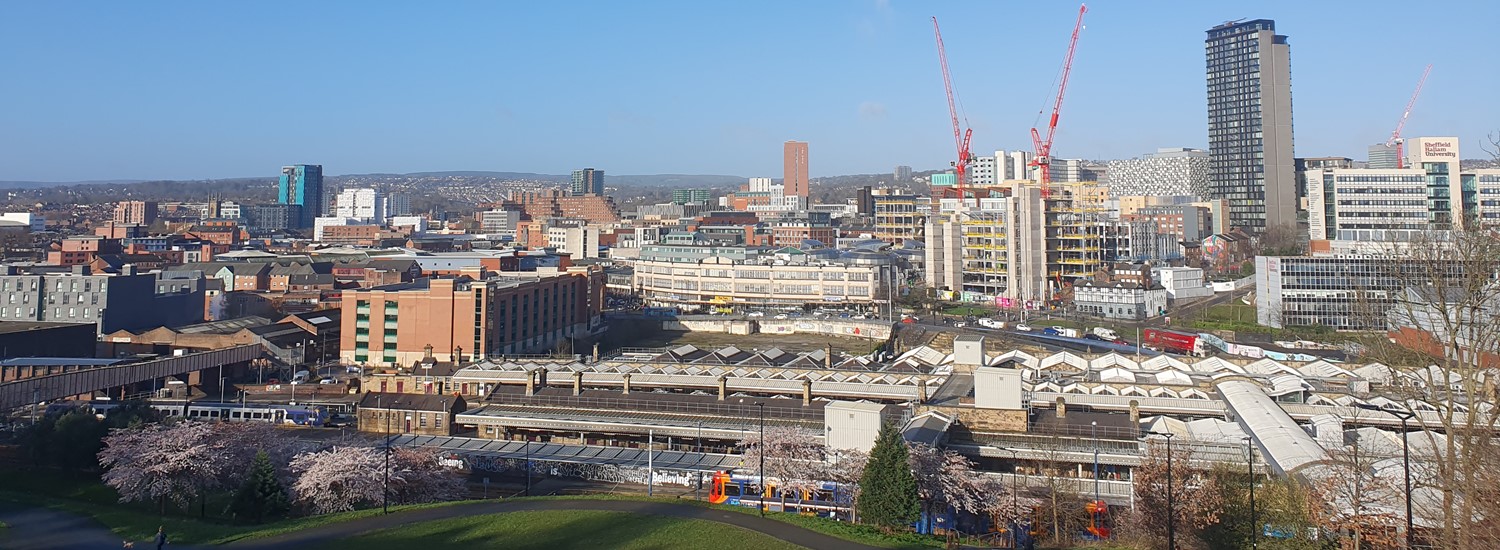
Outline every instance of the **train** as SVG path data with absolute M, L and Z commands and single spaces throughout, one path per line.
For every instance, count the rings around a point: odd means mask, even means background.
M 150 407 L 168 417 L 175 417 L 194 420 L 238 422 L 259 422 L 320 427 L 328 420 L 328 413 L 325 408 L 317 406 L 264 404 L 228 402 L 185 402 L 181 403 L 149 403 Z M 48 407 L 48 414 L 84 407 L 97 414 L 106 414 L 111 409 L 118 407 L 119 403 L 94 401 L 77 403 L 54 403 Z
M 712 475 L 709 496 L 709 503 L 754 507 L 760 507 L 763 501 L 768 511 L 780 511 L 827 517 L 847 516 L 853 505 L 853 488 L 838 483 L 823 481 L 815 482 L 816 488 L 793 494 L 782 495 L 777 489 L 774 481 L 768 483 L 763 491 L 759 476 L 738 474 L 720 470 Z

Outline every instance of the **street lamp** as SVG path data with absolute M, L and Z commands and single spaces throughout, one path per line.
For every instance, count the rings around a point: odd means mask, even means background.
M 385 417 L 384 434 L 384 457 L 385 465 L 383 475 L 383 488 L 382 503 L 383 513 L 389 514 L 389 481 L 390 459 L 390 422 L 391 416 L 390 411 L 384 410 L 381 406 L 381 399 L 383 395 L 376 394 L 376 409 L 381 411 L 381 414 Z
M 1097 421 L 1091 421 L 1091 429 L 1094 442 L 1094 469 L 1093 473 L 1094 477 L 1095 499 L 1096 504 L 1100 501 L 1099 460 L 1099 443 L 1097 435 Z
M 1255 484 L 1254 463 L 1254 450 L 1252 444 L 1253 440 L 1250 436 L 1246 436 L 1241 439 L 1246 443 L 1248 484 L 1250 513 L 1249 526 L 1251 545 L 1252 550 L 1258 549 L 1258 533 L 1259 529 L 1257 523 L 1254 493 Z
M 765 427 L 764 402 L 756 402 L 759 414 L 760 443 L 759 444 L 759 479 L 760 495 L 758 501 L 758 506 L 760 514 L 763 518 L 766 509 L 765 502 L 766 497 L 765 456 L 766 452 L 765 443 Z
M 1368 403 L 1354 403 L 1357 408 L 1388 413 L 1400 419 L 1402 428 L 1403 456 L 1404 481 L 1406 497 L 1405 501 L 1406 515 L 1406 548 L 1413 548 L 1415 543 L 1412 507 L 1412 494 L 1409 449 L 1406 439 L 1408 432 L 1408 420 L 1416 417 L 1414 413 L 1402 410 L 1378 407 Z
M 1173 490 L 1172 439 L 1176 434 L 1168 432 L 1164 432 L 1146 431 L 1146 435 L 1158 435 L 1166 438 L 1167 442 L 1167 493 L 1168 515 L 1168 550 L 1176 550 L 1175 541 L 1175 498 Z
M 1017 530 L 1019 526 L 1019 514 L 1018 495 L 1019 489 L 1018 480 L 1019 464 L 1017 456 L 1017 451 L 1013 449 L 998 447 L 998 450 L 1011 453 L 1013 470 L 1012 469 L 1013 502 L 1011 513 L 1015 515 L 1011 521 L 1012 545 L 1014 547 L 1018 545 L 1018 539 Z

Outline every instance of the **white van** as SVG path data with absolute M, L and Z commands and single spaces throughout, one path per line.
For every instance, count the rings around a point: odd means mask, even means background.
M 310 377 L 310 372 L 306 370 L 301 370 L 296 372 L 292 378 L 292 384 L 299 384 L 306 383 Z

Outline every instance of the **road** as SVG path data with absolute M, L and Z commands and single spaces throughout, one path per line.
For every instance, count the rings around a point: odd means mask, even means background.
M 0 532 L 0 547 L 33 550 L 71 550 L 120 549 L 125 541 L 91 518 L 44 508 L 34 508 L 24 509 L 0 507 L 0 518 L 8 527 Z M 133 541 L 138 548 L 154 548 L 150 541 Z M 190 546 L 169 544 L 169 548 L 176 550 L 194 548 Z

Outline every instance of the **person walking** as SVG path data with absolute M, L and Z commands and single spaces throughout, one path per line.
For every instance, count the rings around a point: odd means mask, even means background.
M 167 537 L 164 531 L 164 526 L 160 526 L 154 540 L 156 545 L 157 550 L 162 550 L 167 543 Z

